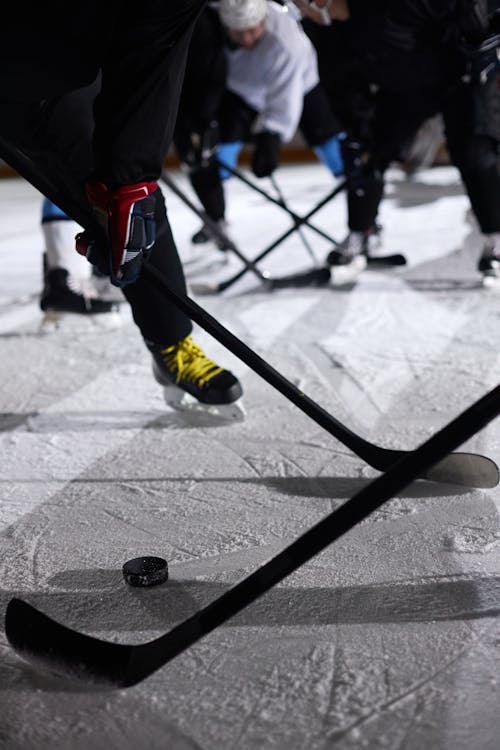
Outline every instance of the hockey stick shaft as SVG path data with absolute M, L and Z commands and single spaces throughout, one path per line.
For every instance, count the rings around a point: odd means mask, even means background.
M 246 269 L 256 274 L 259 280 L 266 282 L 266 278 L 262 272 L 255 266 L 255 263 L 246 258 L 233 241 L 206 212 L 198 208 L 182 190 L 181 190 L 164 169 L 162 173 L 161 179 L 178 198 L 194 213 L 206 224 L 215 238 L 223 242 L 244 264 Z
M 159 638 L 141 645 L 124 645 L 103 641 L 80 633 L 58 623 L 17 598 L 10 601 L 7 609 L 5 630 L 10 644 L 23 656 L 31 661 L 39 662 L 70 677 L 121 688 L 137 684 L 245 608 L 361 522 L 452 451 L 484 427 L 500 413 L 500 384 L 484 396 L 414 451 L 406 454 L 384 474 L 371 482 L 342 506 L 328 515 L 273 558 L 211 603 Z
M 197 207 L 193 202 L 165 171 L 162 174 L 162 180 L 177 196 L 191 210 L 206 224 L 214 236 L 221 241 L 241 260 L 245 267 L 238 278 L 247 271 L 253 272 L 264 285 L 268 289 L 286 288 L 290 286 L 307 286 L 327 283 L 330 276 L 329 271 L 325 268 L 315 268 L 310 271 L 283 277 L 272 277 L 263 273 L 256 267 L 255 263 L 246 258 L 233 241 L 218 225 L 206 212 Z M 194 282 L 190 285 L 196 293 L 216 293 L 224 290 L 235 282 L 231 278 L 230 283 L 226 282 L 206 283 Z
M 498 416 L 500 412 L 500 384 L 493 389 L 414 451 L 405 455 L 387 472 L 370 483 L 342 506 L 311 528 L 271 560 L 173 631 L 163 637 L 168 640 L 176 630 L 179 637 L 179 653 L 236 614 L 306 563 L 335 541 L 368 517 L 382 505 Z M 184 626 L 189 624 L 184 634 Z
M 384 449 L 369 443 L 343 425 L 307 396 L 249 347 L 189 297 L 173 289 L 164 274 L 148 261 L 143 261 L 144 271 L 154 278 L 165 294 L 187 315 L 266 381 L 322 427 L 375 468 L 383 470 L 389 467 L 399 456 L 399 452 Z
M 406 452 L 387 449 L 365 440 L 345 426 L 295 386 L 273 367 L 202 308 L 186 295 L 172 289 L 164 274 L 152 265 L 150 261 L 144 261 L 144 270 L 155 280 L 166 295 L 193 320 L 297 407 L 320 426 L 346 446 L 372 467 L 381 471 L 386 470 Z M 467 480 L 468 471 L 463 463 L 456 467 L 450 464 L 449 471 L 445 464 L 439 470 L 425 477 L 432 480 L 450 482 L 456 481 L 471 486 Z M 491 476 L 485 479 L 486 486 L 495 486 L 498 480 L 498 469 L 492 461 Z M 490 460 L 482 457 L 476 457 L 479 464 Z M 470 466 L 471 477 L 475 472 Z
M 254 265 L 262 260 L 289 237 L 294 233 L 299 225 L 306 224 L 309 217 L 315 214 L 321 207 L 327 203 L 344 188 L 344 184 L 338 186 L 308 213 L 304 217 L 297 219 L 296 223 L 282 234 L 274 241 L 260 252 L 253 261 Z M 223 291 L 231 286 L 244 276 L 248 269 L 244 268 L 227 280 L 219 283 L 216 291 Z M 280 205 L 279 201 L 273 201 Z

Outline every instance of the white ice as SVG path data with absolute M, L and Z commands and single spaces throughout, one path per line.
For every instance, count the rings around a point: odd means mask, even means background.
M 39 227 L 40 196 L 20 179 L 0 180 L 0 364 L 2 388 L 0 415 L 0 547 L 1 613 L 14 595 L 76 629 L 109 640 L 138 643 L 157 637 L 223 592 L 359 490 L 377 473 L 326 433 L 197 327 L 194 335 L 213 358 L 234 370 L 242 380 L 248 417 L 244 423 L 220 426 L 168 411 L 151 373 L 149 356 L 126 308 L 119 331 L 98 330 L 77 322 L 50 335 L 39 335 L 42 237 Z M 323 750 L 388 749 L 497 750 L 500 725 L 498 708 L 500 580 L 499 490 L 475 490 L 417 482 L 255 604 L 137 686 L 123 691 L 89 693 L 66 685 L 21 661 L 0 633 L 0 748 L 7 750 Z M 381 213 L 386 251 L 406 254 L 407 267 L 366 271 L 354 286 L 339 290 L 326 287 L 266 291 L 251 273 L 222 294 L 195 299 L 340 421 L 373 442 L 390 447 L 413 448 L 499 381 L 500 294 L 482 288 L 476 266 L 482 241 L 453 167 L 425 171 L 410 179 L 392 169 Z M 252 258 L 291 224 L 288 216 L 234 179 L 227 187 L 229 230 L 242 251 Z M 330 177 L 320 165 L 282 166 L 275 176 L 294 210 L 304 214 L 332 188 Z M 122 563 L 138 555 L 161 555 L 169 560 L 170 581 L 162 587 L 142 590 L 128 589 L 121 576 Z M 297 232 L 258 265 L 278 277 L 312 265 Z M 174 196 L 165 190 L 173 229 L 183 258 L 189 260 L 191 236 L 200 221 Z M 313 219 L 337 240 L 346 233 L 345 201 L 341 195 Z M 500 423 L 498 419 L 469 442 L 467 448 L 500 461 Z M 331 246 L 307 229 L 306 236 L 321 262 Z M 240 267 L 238 260 L 196 280 L 225 279 Z M 186 178 L 173 170 L 172 177 L 188 192 Z

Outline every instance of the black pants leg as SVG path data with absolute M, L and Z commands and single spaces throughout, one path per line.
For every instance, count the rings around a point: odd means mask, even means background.
M 374 110 L 368 147 L 370 155 L 367 161 L 359 163 L 359 152 L 356 153 L 356 144 L 347 143 L 344 155 L 348 182 L 348 205 L 349 227 L 352 231 L 366 231 L 374 226 L 384 191 L 384 174 L 389 164 L 399 156 L 403 147 L 416 133 L 421 124 L 429 117 L 439 111 L 440 91 L 428 91 L 426 96 L 415 96 L 415 92 L 403 92 L 399 93 L 380 91 L 374 98 Z
M 189 176 L 193 188 L 204 209 L 210 218 L 216 221 L 223 218 L 225 213 L 225 203 L 223 187 L 218 166 L 214 160 L 209 160 L 204 164 L 200 164 L 190 168 Z M 250 107 L 237 95 L 229 91 L 225 91 L 220 108 L 219 115 L 220 137 L 221 142 L 249 141 L 251 137 L 251 127 L 257 115 L 256 111 Z M 176 127 L 174 138 L 174 142 L 182 160 L 189 164 L 188 154 L 189 150 L 189 118 L 183 118 L 181 112 Z
M 299 128 L 303 135 L 308 145 L 312 147 L 320 145 L 342 130 L 339 120 L 333 113 L 328 95 L 322 85 L 318 84 L 304 96 L 302 113 L 299 125 Z
M 471 86 L 464 84 L 457 87 L 446 97 L 443 111 L 449 152 L 452 160 L 459 170 L 470 200 L 472 209 L 483 233 L 493 233 L 500 232 L 500 94 L 497 87 L 497 81 L 493 79 L 483 86 Z

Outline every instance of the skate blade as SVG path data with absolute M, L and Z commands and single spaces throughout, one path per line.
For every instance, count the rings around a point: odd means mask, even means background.
M 165 402 L 170 408 L 192 416 L 194 420 L 207 421 L 212 424 L 244 422 L 246 416 L 246 412 L 241 399 L 229 404 L 206 404 L 199 401 L 175 385 L 163 386 L 163 393 Z
M 365 255 L 359 255 L 350 263 L 346 265 L 334 265 L 330 266 L 331 285 L 335 287 L 346 285 L 354 282 L 367 267 L 367 260 Z
M 496 275 L 490 275 L 486 274 L 483 276 L 482 283 L 483 287 L 490 289 L 496 290 L 500 290 L 500 277 Z
M 118 311 L 107 313 L 83 315 L 76 313 L 53 311 L 46 311 L 40 324 L 39 331 L 40 334 L 49 334 L 57 332 L 74 332 L 107 331 L 116 330 L 122 326 L 122 317 Z

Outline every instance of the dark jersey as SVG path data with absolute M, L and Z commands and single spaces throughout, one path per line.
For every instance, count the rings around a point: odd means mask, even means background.
M 439 87 L 448 81 L 461 76 L 465 72 L 467 48 L 487 35 L 489 10 L 498 3 L 485 0 L 383 0 L 375 3 L 370 0 L 349 0 L 353 46 L 365 65 L 368 74 L 374 82 L 390 90 L 413 88 Z

